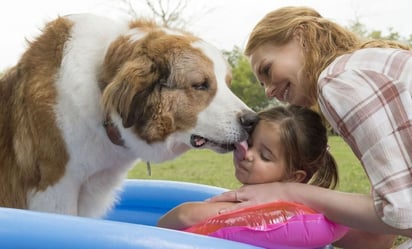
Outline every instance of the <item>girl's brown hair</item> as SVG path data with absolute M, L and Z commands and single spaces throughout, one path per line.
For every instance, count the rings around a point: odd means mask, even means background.
M 301 37 L 300 41 L 304 52 L 304 71 L 309 83 L 305 90 L 313 105 L 317 105 L 317 83 L 320 73 L 335 59 L 342 54 L 349 53 L 360 48 L 375 47 L 389 47 L 407 49 L 411 49 L 407 46 L 394 41 L 376 40 L 362 41 L 356 34 L 331 21 L 324 18 L 314 9 L 306 7 L 284 7 L 269 13 L 255 26 L 250 35 L 245 50 L 245 55 L 250 56 L 256 48 L 266 43 L 270 43 L 277 46 L 284 45 L 293 39 L 298 32 Z
M 272 123 L 274 122 L 279 125 L 279 134 L 281 141 L 284 146 L 284 157 L 286 161 L 287 169 L 289 174 L 297 170 L 301 170 L 305 171 L 307 175 L 303 182 L 327 188 L 335 188 L 338 182 L 338 171 L 336 163 L 329 151 L 326 127 L 323 125 L 321 117 L 318 113 L 307 108 L 291 105 L 286 107 L 280 106 L 272 108 L 259 112 L 259 122 L 263 121 Z

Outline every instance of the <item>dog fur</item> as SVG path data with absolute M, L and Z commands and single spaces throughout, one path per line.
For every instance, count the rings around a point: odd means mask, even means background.
M 8 70 L 0 81 L 0 206 L 91 217 L 102 217 L 114 203 L 127 172 L 139 159 L 156 162 L 172 159 L 192 148 L 208 148 L 220 153 L 232 151 L 233 143 L 247 139 L 247 129 L 255 119 L 255 114 L 229 90 L 231 78 L 230 70 L 220 51 L 197 37 L 183 31 L 161 27 L 152 22 L 143 20 L 125 23 L 89 14 L 77 14 L 58 18 L 47 24 L 41 35 L 31 43 L 16 66 Z

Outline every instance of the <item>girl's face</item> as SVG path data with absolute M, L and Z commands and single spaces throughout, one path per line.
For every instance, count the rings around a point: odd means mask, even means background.
M 303 75 L 303 66 L 304 58 L 302 48 L 297 38 L 295 38 L 286 44 L 281 46 L 277 46 L 270 43 L 266 43 L 256 48 L 250 56 L 250 62 L 253 70 L 257 78 L 265 89 L 266 96 L 269 98 L 275 97 L 280 101 L 303 106 L 312 106 L 308 99 L 305 86 L 307 86 L 308 82 Z
M 265 121 L 259 121 L 248 141 L 248 148 L 245 155 L 245 158 L 241 159 L 234 156 L 235 174 L 239 181 L 244 184 L 255 184 L 279 181 L 287 181 L 288 175 L 286 170 L 287 168 L 284 156 L 284 149 L 279 137 L 279 128 L 278 124 Z

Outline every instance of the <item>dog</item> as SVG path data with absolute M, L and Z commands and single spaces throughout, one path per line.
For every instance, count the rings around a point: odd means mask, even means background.
M 40 35 L 30 43 L 18 63 L 4 74 L 0 81 L 0 188 L 0 206 L 88 217 L 102 217 L 114 205 L 127 171 L 139 160 L 154 162 L 170 160 L 193 148 L 211 149 L 219 153 L 232 152 L 235 143 L 247 139 L 248 131 L 256 120 L 256 114 L 230 91 L 231 74 L 229 65 L 219 50 L 196 36 L 181 30 L 167 28 L 147 20 L 120 22 L 91 14 L 75 14 L 57 18 L 46 24 Z

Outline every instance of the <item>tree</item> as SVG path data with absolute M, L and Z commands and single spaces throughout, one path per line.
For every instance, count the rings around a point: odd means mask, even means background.
M 173 26 L 176 27 L 182 27 L 187 24 L 181 16 L 181 14 L 187 6 L 187 0 L 181 0 L 177 1 L 175 6 L 171 5 L 170 0 L 160 0 L 154 1 L 150 0 L 146 0 L 147 5 L 155 16 L 159 18 L 164 26 L 169 27 Z
M 228 51 L 224 52 L 227 59 L 232 68 L 232 81 L 231 90 L 250 107 L 254 110 L 258 111 L 265 108 L 271 104 L 278 104 L 272 102 L 265 97 L 264 91 L 258 82 L 253 72 L 247 59 L 243 54 L 239 47 L 235 47 L 232 51 Z
M 188 15 L 189 0 L 119 0 L 115 2 L 121 4 L 116 6 L 123 12 L 135 19 L 141 18 L 143 13 L 145 9 L 151 14 L 153 18 L 166 27 L 170 27 L 187 30 L 188 24 L 195 22 L 199 18 L 209 13 L 213 9 L 207 8 L 203 8 L 194 14 Z
M 387 32 L 383 32 L 380 30 L 376 30 L 368 31 L 368 30 L 365 25 L 360 22 L 358 18 L 353 21 L 350 24 L 347 28 L 352 31 L 359 35 L 361 38 L 370 39 L 377 39 L 392 40 L 396 41 L 401 42 L 411 47 L 412 47 L 412 33 L 408 38 L 400 36 L 399 32 L 395 31 L 392 27 L 388 27 Z

